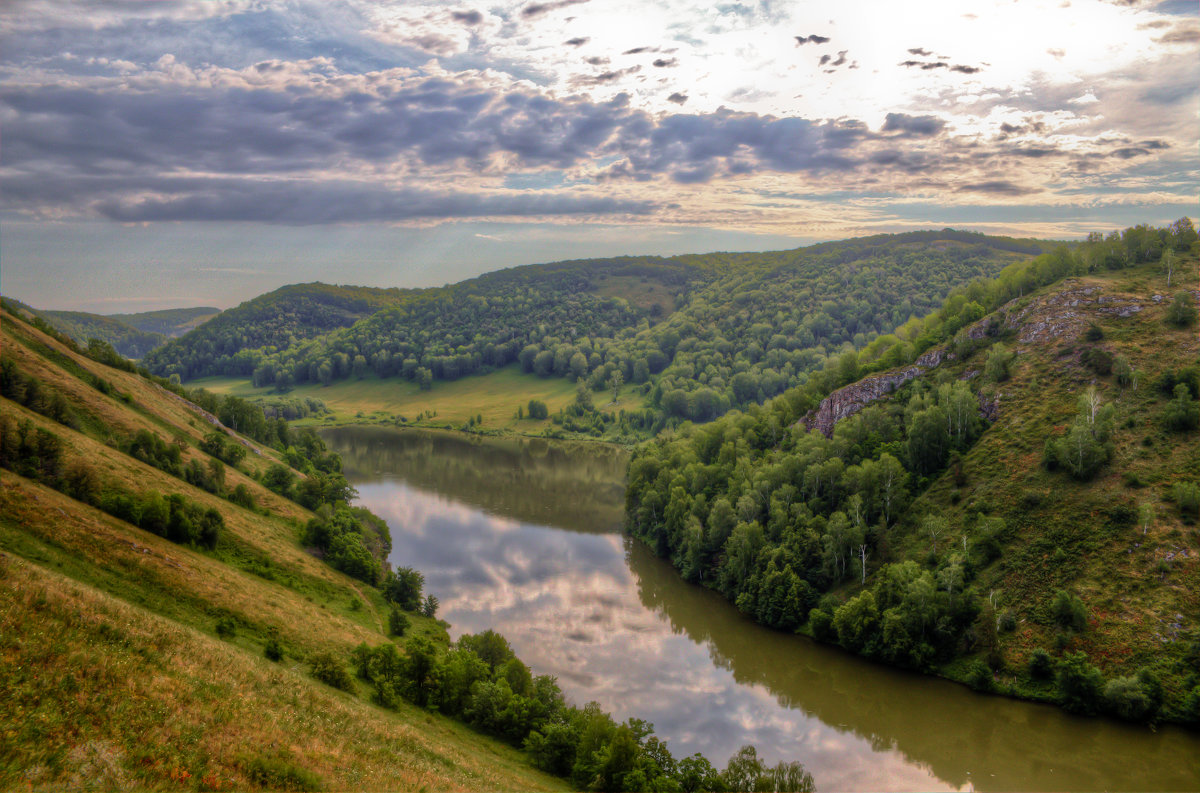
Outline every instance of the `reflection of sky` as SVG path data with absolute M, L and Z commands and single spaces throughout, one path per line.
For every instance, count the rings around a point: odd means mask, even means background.
M 667 617 L 642 605 L 620 535 L 580 534 L 498 518 L 393 480 L 357 485 L 361 503 L 387 520 L 393 533 L 392 564 L 419 568 L 426 577 L 426 589 L 441 599 L 441 615 L 451 623 L 453 636 L 492 628 L 501 632 L 536 673 L 555 675 L 570 700 L 578 704 L 594 699 L 620 719 L 634 716 L 651 721 L 677 757 L 701 751 L 720 767 L 744 743 L 753 743 L 769 761 L 799 759 L 813 772 L 821 790 L 873 789 L 922 790 L 947 788 L 945 784 L 889 747 L 879 751 L 841 725 L 827 725 L 799 710 L 781 706 L 777 696 L 762 685 L 737 683 L 731 671 L 713 663 L 709 648 L 674 630 Z

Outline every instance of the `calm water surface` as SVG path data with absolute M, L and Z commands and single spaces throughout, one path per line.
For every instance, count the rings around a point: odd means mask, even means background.
M 553 674 L 576 705 L 595 699 L 621 721 L 633 715 L 651 721 L 677 757 L 701 751 L 720 767 L 742 744 L 753 743 L 770 762 L 798 759 L 814 774 L 819 790 L 1200 790 L 1200 735 L 1170 728 L 1156 732 L 1106 721 L 1077 719 L 1052 708 L 974 694 L 963 687 L 878 666 L 804 639 L 757 627 L 716 594 L 684 583 L 670 566 L 621 533 L 626 455 L 610 447 L 531 440 L 483 441 L 453 434 L 357 427 L 326 430 L 324 437 L 344 459 L 347 477 L 359 489 L 360 502 L 389 521 L 393 538 L 392 563 L 420 568 L 455 636 L 492 628 L 502 633 L 536 674 Z

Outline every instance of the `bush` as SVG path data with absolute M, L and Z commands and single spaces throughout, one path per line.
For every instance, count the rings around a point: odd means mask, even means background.
M 1098 375 L 1102 376 L 1106 376 L 1112 372 L 1114 361 L 1113 356 L 1106 350 L 1096 347 L 1092 347 L 1084 351 L 1081 356 L 1081 362 Z
M 973 690 L 977 691 L 986 692 L 992 690 L 994 683 L 992 671 L 984 661 L 977 659 L 971 663 L 967 673 L 967 683 Z
M 527 411 L 530 419 L 544 419 L 548 417 L 548 407 L 542 400 L 531 399 L 528 404 Z
M 260 787 L 275 790 L 304 791 L 318 791 L 323 789 L 323 784 L 319 776 L 282 759 L 254 756 L 239 758 L 239 766 L 252 783 Z
M 237 625 L 235 621 L 232 617 L 226 616 L 217 620 L 215 627 L 215 631 L 220 638 L 228 640 L 236 636 L 237 630 Z
M 1086 608 L 1078 596 L 1060 589 L 1056 594 L 1051 604 L 1051 609 L 1054 621 L 1064 629 L 1069 629 L 1080 632 L 1086 629 L 1088 616 Z
M 277 636 L 273 634 L 269 636 L 264 648 L 264 657 L 271 661 L 278 662 L 282 660 L 284 656 L 283 648 Z
M 1104 686 L 1103 693 L 1104 703 L 1107 710 L 1121 718 L 1132 721 L 1143 721 L 1151 718 L 1156 714 L 1158 706 L 1150 686 L 1144 685 L 1140 677 L 1119 677 L 1111 680 Z
M 1189 327 L 1197 323 L 1197 312 L 1196 301 L 1188 291 L 1181 291 L 1175 294 L 1167 313 L 1167 320 L 1170 324 L 1180 327 Z
M 1071 712 L 1085 714 L 1093 714 L 1100 698 L 1103 679 L 1099 670 L 1087 661 L 1087 656 L 1081 651 L 1063 657 L 1059 664 L 1057 674 L 1058 698 L 1063 708 Z
M 1197 515 L 1200 511 L 1200 484 L 1192 482 L 1177 482 L 1172 488 L 1171 494 L 1176 506 L 1183 515 Z
M 1047 680 L 1052 676 L 1054 669 L 1054 660 L 1047 651 L 1041 648 L 1036 648 L 1030 656 L 1028 663 L 1028 670 L 1031 678 L 1038 680 Z
M 310 657 L 309 661 L 312 677 L 336 689 L 350 692 L 354 691 L 354 682 L 341 660 L 328 652 L 321 652 Z
M 389 632 L 391 636 L 402 637 L 410 626 L 410 621 L 399 608 L 393 606 L 389 614 Z

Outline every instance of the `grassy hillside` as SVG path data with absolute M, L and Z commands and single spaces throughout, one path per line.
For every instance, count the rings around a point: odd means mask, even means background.
M 203 789 L 247 788 L 560 789 L 563 784 L 534 770 L 519 752 L 456 723 L 402 703 L 387 711 L 311 679 L 305 659 L 322 650 L 344 653 L 353 644 L 386 642 L 386 603 L 378 591 L 344 576 L 302 549 L 298 532 L 311 513 L 268 490 L 250 474 L 277 460 L 269 449 L 226 471 L 228 488 L 243 483 L 253 496 L 255 508 L 240 507 L 121 452 L 120 439 L 143 428 L 179 438 L 190 458 L 209 428 L 191 408 L 136 375 L 104 367 L 5 314 L 2 324 L 4 355 L 23 377 L 36 379 L 43 395 L 59 395 L 73 428 L 7 399 L 0 400 L 0 418 L 60 438 L 66 475 L 86 467 L 96 479 L 132 494 L 174 493 L 222 513 L 224 528 L 213 551 L 168 541 L 27 477 L 0 470 L 0 630 L 6 700 L 0 732 L 10 737 L 0 754 L 0 786 L 179 786 Z M 435 621 L 413 614 L 407 637 L 446 642 L 445 629 Z M 263 659 L 263 647 L 273 639 L 284 649 L 281 664 Z M 87 380 L 109 382 L 116 397 L 103 394 Z M 234 633 L 216 636 L 222 620 Z M 5 432 L 6 460 L 15 452 Z
M 927 319 L 900 330 L 895 364 L 848 354 L 770 405 L 662 436 L 637 454 L 630 468 L 627 517 L 631 530 L 676 565 L 688 580 L 714 587 L 762 623 L 807 633 L 885 662 L 946 675 L 980 688 L 1056 702 L 1079 713 L 1106 712 L 1129 719 L 1200 722 L 1200 536 L 1194 527 L 1200 503 L 1200 348 L 1196 334 L 1196 236 L 1189 225 L 1164 233 L 1172 266 L 1159 259 L 1159 231 L 1141 227 L 1012 269 L 995 282 L 972 285 Z
M 118 318 L 84 312 L 40 310 L 16 301 L 10 301 L 28 316 L 38 316 L 57 330 L 65 334 L 81 345 L 86 345 L 89 339 L 95 338 L 110 344 L 123 356 L 138 360 L 168 339 L 163 333 L 133 326 Z
M 493 631 L 460 637 L 453 645 L 417 570 L 386 566 L 391 543 L 387 525 L 352 501 L 340 464 L 314 435 L 272 425 L 280 450 L 214 427 L 213 417 L 104 349 L 105 365 L 44 325 L 30 325 L 5 312 L 0 319 L 0 683 L 7 706 L 0 711 L 0 788 L 62 788 L 550 790 L 572 786 L 611 790 L 678 789 L 685 773 L 708 790 L 728 787 L 707 760 L 677 764 L 650 726 L 636 719 L 620 724 L 594 705 L 578 708 L 566 702 L 554 678 L 534 674 Z M 750 778 L 808 780 L 798 762 L 759 767 Z
M 194 307 L 190 308 L 169 309 L 125 314 L 113 314 L 109 317 L 142 331 L 161 334 L 168 338 L 174 338 L 198 327 L 221 312 L 215 307 Z

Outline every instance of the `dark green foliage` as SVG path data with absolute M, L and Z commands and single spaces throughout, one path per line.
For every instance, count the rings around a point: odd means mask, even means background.
M 1052 618 L 1059 627 L 1080 632 L 1086 629 L 1088 616 L 1086 607 L 1078 596 L 1060 589 L 1055 595 L 1050 607 Z
M 1015 353 L 1009 350 L 1001 343 L 997 343 L 992 348 L 988 355 L 985 367 L 985 373 L 991 379 L 997 382 L 1006 381 L 1011 375 L 1012 365 L 1015 358 Z
M 310 671 L 313 677 L 325 684 L 337 689 L 350 692 L 354 691 L 354 682 L 342 661 L 329 652 L 321 652 L 313 655 L 309 658 Z
M 396 637 L 402 637 L 410 626 L 410 622 L 407 616 L 398 608 L 394 606 L 390 609 L 388 621 L 389 634 Z
M 417 611 L 421 605 L 424 582 L 424 576 L 420 572 L 408 567 L 400 567 L 387 575 L 382 585 L 383 594 L 387 600 L 398 605 L 406 611 Z
M 1200 484 L 1193 482 L 1177 482 L 1172 486 L 1171 495 L 1181 514 L 1192 516 L 1200 515 Z
M 1109 680 L 1103 687 L 1103 701 L 1105 709 L 1118 717 L 1132 721 L 1147 721 L 1153 719 L 1161 705 L 1163 693 L 1161 684 L 1153 673 L 1143 669 L 1137 676 L 1119 677 Z
M 1175 386 L 1173 393 L 1174 397 L 1168 404 L 1164 416 L 1165 422 L 1168 428 L 1174 431 L 1183 431 L 1194 430 L 1200 427 L 1200 401 L 1194 399 L 1187 385 L 1180 383 Z
M 431 594 L 428 594 L 422 602 L 421 609 L 421 613 L 426 617 L 431 618 L 435 617 L 439 606 L 438 598 Z
M 379 579 L 382 568 L 381 561 L 390 549 L 390 536 L 380 536 L 380 530 L 386 533 L 386 524 L 365 509 L 347 507 L 343 503 L 335 506 L 325 505 L 318 510 L 317 515 L 308 522 L 305 529 L 304 542 L 323 551 L 326 563 L 350 576 L 374 585 Z
M 780 763 L 771 768 L 761 762 L 752 746 L 741 749 L 721 774 L 700 754 L 677 762 L 649 724 L 636 718 L 618 724 L 594 702 L 580 709 L 567 704 L 554 677 L 536 676 L 514 655 L 506 639 L 491 630 L 477 635 L 466 634 L 442 654 L 424 636 L 411 639 L 402 653 L 390 642 L 373 648 L 362 642 L 350 654 L 357 676 L 374 686 L 373 701 L 385 707 L 395 707 L 400 698 L 471 724 L 477 729 L 523 748 L 536 768 L 570 780 L 581 789 L 612 791 L 722 791 L 727 790 L 812 791 L 812 778 L 799 763 Z
M 1175 294 L 1167 312 L 1167 321 L 1177 327 L 1191 327 L 1197 323 L 1197 308 L 1195 296 L 1188 291 L 1181 291 Z
M 1087 655 L 1081 652 L 1064 655 L 1058 665 L 1056 673 L 1058 699 L 1063 708 L 1074 713 L 1089 714 L 1095 713 L 1100 702 L 1103 679 L 1099 670 L 1088 662 Z
M 239 766 L 253 784 L 266 789 L 296 791 L 319 791 L 324 789 L 322 781 L 319 776 L 284 759 L 264 757 L 256 755 L 239 759 Z
M 1048 680 L 1053 676 L 1055 669 L 1055 662 L 1052 656 L 1045 650 L 1041 648 L 1037 648 L 1031 653 L 1028 663 L 1028 671 L 1031 678 L 1035 680 Z
M 327 331 L 348 326 L 380 309 L 400 302 L 403 293 L 399 290 L 333 286 L 321 284 L 298 284 L 284 287 L 225 311 L 179 339 L 173 339 L 144 357 L 146 367 L 160 375 L 178 374 L 184 380 L 216 374 L 247 375 L 254 373 L 263 355 L 259 350 L 265 347 L 285 347 L 294 339 L 308 339 Z
M 1089 347 L 1082 352 L 1080 360 L 1083 364 L 1099 376 L 1107 376 L 1112 372 L 1114 361 L 1112 354 L 1103 348 L 1097 347 Z
M 538 420 L 547 418 L 548 414 L 548 409 L 546 405 L 543 401 L 535 399 L 531 399 L 528 404 L 527 409 L 527 413 L 530 419 Z
M 223 616 L 215 623 L 215 631 L 219 638 L 228 640 L 235 637 L 237 632 L 237 624 L 235 620 L 228 616 Z
M 246 452 L 245 448 L 239 443 L 230 438 L 224 432 L 214 431 L 206 436 L 198 446 L 201 450 L 225 463 L 236 467 L 245 458 Z
M 984 661 L 977 659 L 972 661 L 967 674 L 967 683 L 974 690 L 983 692 L 987 692 L 992 690 L 995 684 L 994 677 L 992 671 Z
M 268 638 L 264 646 L 264 657 L 273 662 L 278 662 L 282 661 L 284 657 L 284 653 L 282 645 L 277 635 L 273 632 Z

